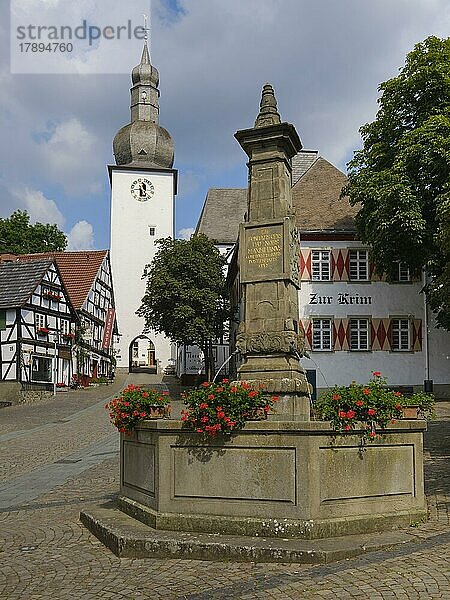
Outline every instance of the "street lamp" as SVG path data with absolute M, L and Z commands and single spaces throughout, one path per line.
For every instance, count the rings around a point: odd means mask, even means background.
M 56 397 L 57 381 L 58 364 L 57 349 L 57 345 L 59 338 L 59 331 L 54 329 L 51 333 L 53 336 L 53 347 L 54 351 L 53 362 L 53 396 Z

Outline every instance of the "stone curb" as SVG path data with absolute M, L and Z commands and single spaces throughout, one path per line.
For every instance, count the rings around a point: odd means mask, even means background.
M 293 563 L 313 564 L 328 563 L 372 552 L 394 548 L 419 541 L 415 535 L 401 531 L 393 531 L 307 541 L 296 539 L 282 539 L 228 536 L 216 534 L 201 534 L 193 532 L 176 532 L 155 530 L 130 517 L 117 509 L 114 503 L 92 506 L 80 513 L 81 523 L 119 558 L 170 558 L 221 561 Z

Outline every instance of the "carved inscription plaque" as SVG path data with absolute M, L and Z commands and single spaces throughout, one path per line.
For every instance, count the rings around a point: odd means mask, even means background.
M 284 229 L 282 224 L 275 224 L 266 226 L 245 228 L 245 243 L 243 244 L 241 260 L 241 270 L 244 265 L 243 273 L 245 281 L 261 281 L 281 278 L 283 271 Z

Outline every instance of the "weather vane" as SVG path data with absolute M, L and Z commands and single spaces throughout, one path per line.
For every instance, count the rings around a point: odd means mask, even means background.
M 145 34 L 144 39 L 147 43 L 148 37 L 148 32 L 150 31 L 150 27 L 148 27 L 148 15 L 144 14 L 143 16 L 144 20 L 144 27 L 143 27 Z

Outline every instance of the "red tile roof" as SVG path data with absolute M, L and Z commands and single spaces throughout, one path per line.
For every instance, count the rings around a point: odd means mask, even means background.
M 106 250 L 98 251 L 57 252 L 17 255 L 14 258 L 19 261 L 26 260 L 36 260 L 48 257 L 56 258 L 56 262 L 73 307 L 77 310 L 81 308 L 85 301 L 94 282 L 95 278 L 104 259 L 107 254 Z M 12 255 L 0 255 L 0 262 L 7 260 L 11 260 Z

